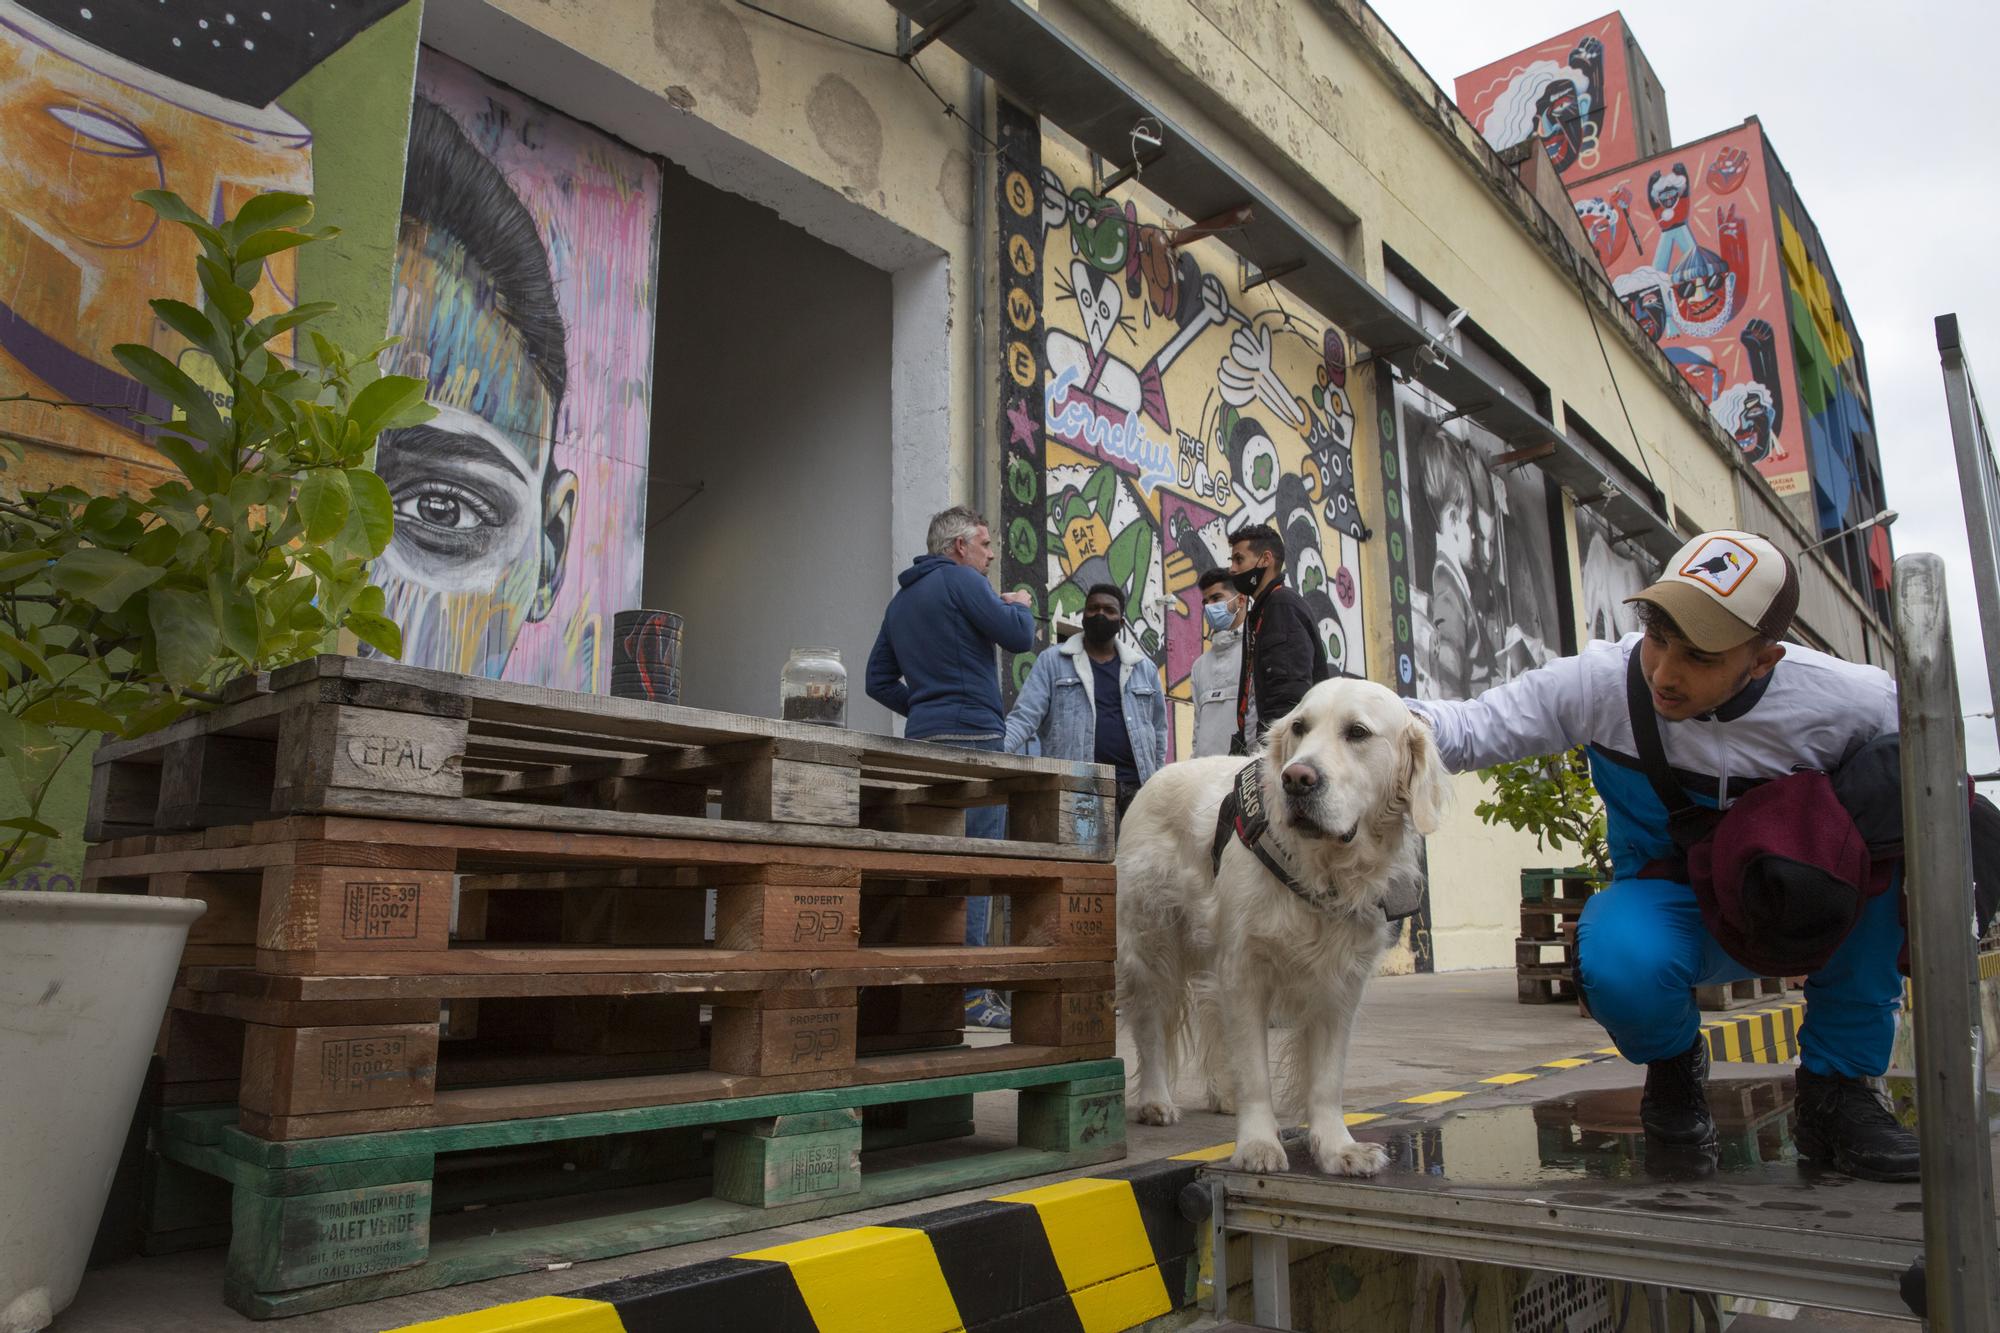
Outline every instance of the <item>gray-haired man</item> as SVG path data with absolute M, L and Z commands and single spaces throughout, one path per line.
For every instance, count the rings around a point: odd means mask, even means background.
M 865 685 L 867 695 L 907 719 L 906 737 L 989 751 L 1002 750 L 1005 724 L 995 649 L 1019 654 L 1034 647 L 1034 624 L 1027 592 L 996 593 L 985 577 L 994 555 L 988 523 L 977 511 L 959 505 L 933 516 L 927 536 L 927 551 L 899 576 L 900 588 L 889 604 L 868 662 Z M 967 811 L 968 836 L 1003 838 L 1005 810 L 999 807 L 978 807 Z M 984 1026 L 1007 1026 L 1006 1008 L 989 992 L 975 992 L 971 1007 Z M 967 943 L 987 942 L 990 898 L 968 903 Z

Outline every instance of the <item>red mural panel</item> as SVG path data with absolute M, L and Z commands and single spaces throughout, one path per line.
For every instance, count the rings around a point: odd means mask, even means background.
M 1507 149 L 1540 131 L 1550 159 L 1566 181 L 1629 163 L 1638 155 L 1626 38 L 1622 18 L 1614 13 L 1459 77 L 1455 82 L 1456 102 L 1495 151 Z
M 1761 128 L 1752 121 L 1735 130 L 1691 143 L 1624 169 L 1569 183 L 1578 216 L 1622 303 L 1709 405 L 1711 411 L 1781 496 L 1805 492 L 1808 460 L 1791 346 L 1780 242 L 1765 176 L 1766 155 Z

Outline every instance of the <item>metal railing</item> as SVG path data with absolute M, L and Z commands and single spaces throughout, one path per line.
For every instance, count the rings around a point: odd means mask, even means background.
M 1936 317 L 1935 328 L 1958 471 L 1991 694 L 1995 707 L 1995 727 L 2000 731 L 2000 464 L 1996 464 L 1993 443 L 1964 352 L 1955 314 Z
M 1996 1231 L 1974 934 L 1969 792 L 1943 564 L 1935 554 L 1913 554 L 1895 562 L 1894 584 L 1901 722 L 1906 899 L 1908 912 L 1924 1230 L 1928 1327 L 1940 1333 L 1992 1333 L 2000 1328 L 2000 1272 L 1996 1272 Z

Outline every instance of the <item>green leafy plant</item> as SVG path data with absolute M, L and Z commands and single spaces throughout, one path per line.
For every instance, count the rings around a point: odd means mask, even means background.
M 149 302 L 159 319 L 187 340 L 210 391 L 173 360 L 147 345 L 121 344 L 112 351 L 127 373 L 173 406 L 170 419 L 133 414 L 181 475 L 139 495 L 94 495 L 72 484 L 0 498 L 0 748 L 27 798 L 27 814 L 0 820 L 0 881 L 37 862 L 60 832 L 39 818 L 57 769 L 90 733 L 137 737 L 209 703 L 227 679 L 315 656 L 343 628 L 387 655 L 400 656 L 401 637 L 366 569 L 394 533 L 392 497 L 367 462 L 381 431 L 429 419 L 422 381 L 395 375 L 359 382 L 382 347 L 354 356 L 308 328 L 314 363 L 292 363 L 270 350 L 271 341 L 332 311 L 329 303 L 310 303 L 254 320 L 252 292 L 270 255 L 334 235 L 333 229 L 306 230 L 314 205 L 304 196 L 276 193 L 253 197 L 229 220 L 211 225 L 171 191 L 145 191 L 137 199 L 199 239 L 200 308 L 169 298 Z M 0 474 L 34 442 L 0 425 Z M 61 408 L 91 407 L 19 394 L 4 400 Z
M 1475 813 L 1487 824 L 1501 824 L 1536 835 L 1538 848 L 1559 851 L 1567 846 L 1578 849 L 1597 878 L 1609 879 L 1610 867 L 1604 811 L 1591 779 L 1585 752 L 1580 748 L 1559 754 L 1510 762 L 1480 770 L 1480 776 L 1492 784 L 1494 795 L 1475 806 Z

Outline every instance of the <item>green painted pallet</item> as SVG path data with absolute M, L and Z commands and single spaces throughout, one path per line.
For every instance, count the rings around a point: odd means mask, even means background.
M 153 1192 L 161 1236 L 185 1237 L 215 1226 L 189 1202 L 223 1182 L 230 1190 L 226 1303 L 253 1318 L 276 1317 L 753 1230 L 1114 1160 L 1125 1156 L 1124 1063 L 1111 1059 L 834 1090 L 282 1142 L 259 1140 L 236 1128 L 234 1107 L 196 1108 L 162 1112 L 154 1137 L 164 1189 Z M 1018 1092 L 1016 1144 L 914 1164 L 870 1164 L 868 1155 L 972 1133 L 972 1094 L 1006 1090 Z M 438 1170 L 440 1155 L 479 1169 L 456 1173 Z M 520 1165 L 538 1145 L 550 1145 L 550 1161 Z

